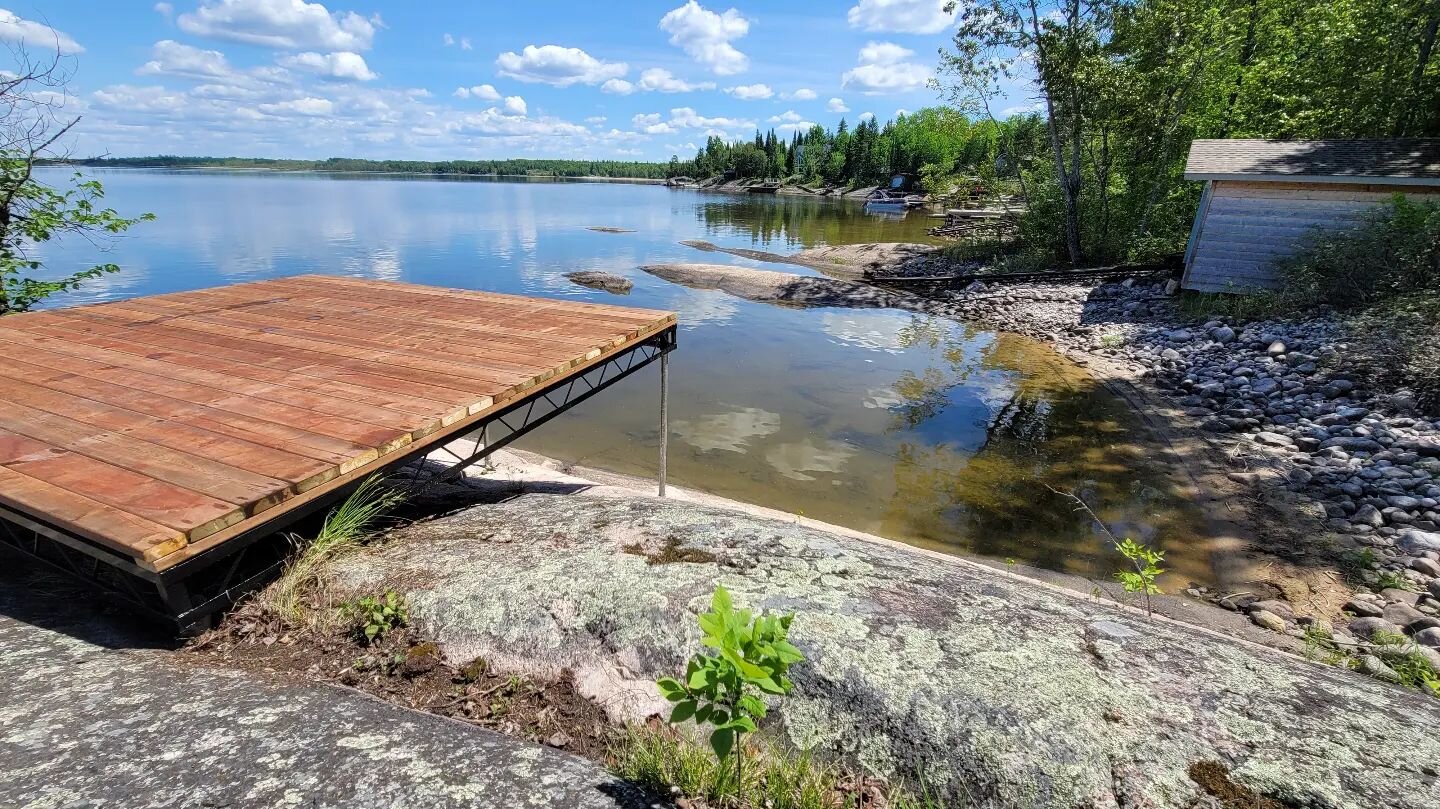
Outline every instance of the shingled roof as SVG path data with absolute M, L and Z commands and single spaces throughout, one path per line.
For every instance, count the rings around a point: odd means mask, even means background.
M 1191 180 L 1232 180 L 1310 182 L 1363 182 L 1369 184 L 1440 185 L 1440 139 L 1398 139 L 1292 141 L 1235 139 L 1202 139 L 1193 141 L 1184 176 Z

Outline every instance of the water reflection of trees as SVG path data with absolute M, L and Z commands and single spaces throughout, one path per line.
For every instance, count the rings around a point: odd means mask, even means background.
M 848 201 L 818 199 L 805 197 L 757 195 L 728 195 L 700 202 L 695 206 L 696 218 L 706 229 L 707 234 L 748 235 L 752 242 L 807 248 L 823 245 L 895 241 L 932 241 L 927 234 L 928 220 L 921 216 L 883 218 L 867 214 L 862 205 Z
M 1127 411 L 1091 376 L 1033 340 L 1005 334 L 983 342 L 953 330 L 937 333 L 931 324 L 916 320 L 912 344 L 934 347 L 935 364 L 919 373 L 905 372 L 894 386 L 903 402 L 893 410 L 892 432 L 908 435 L 950 406 L 954 390 L 986 372 L 986 383 L 1006 389 L 999 405 L 992 407 L 983 442 L 972 454 L 944 442 L 901 439 L 894 468 L 895 494 L 884 515 L 887 531 L 957 546 L 981 555 L 1014 559 L 1050 569 L 1105 576 L 1116 568 L 1114 555 L 1088 518 L 1050 489 L 1081 492 L 1103 519 L 1138 538 L 1182 552 L 1195 533 L 1195 515 L 1150 463 L 1141 430 Z M 1175 559 L 1172 563 L 1205 579 L 1209 562 L 1197 552 L 1192 559 Z

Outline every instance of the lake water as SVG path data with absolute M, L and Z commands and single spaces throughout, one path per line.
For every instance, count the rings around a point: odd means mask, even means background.
M 1081 369 L 1034 340 L 895 311 L 781 308 L 673 285 L 637 270 L 641 264 L 676 260 L 766 266 L 677 244 L 685 238 L 782 253 L 825 244 L 927 240 L 925 216 L 871 216 L 855 203 L 810 198 L 725 195 L 621 184 L 433 180 L 387 176 L 97 170 L 110 204 L 126 215 L 153 211 L 157 221 L 138 225 L 102 258 L 84 240 L 44 246 L 44 259 L 67 270 L 100 260 L 115 261 L 124 269 L 56 302 L 63 306 L 304 273 L 327 273 L 674 310 L 680 315 L 680 350 L 672 356 L 670 474 L 675 483 L 919 544 L 1089 575 L 1108 576 L 1121 562 L 1088 520 L 1046 487 L 1086 491 L 1112 526 L 1167 549 L 1174 582 L 1214 580 L 1196 512 L 1171 491 L 1162 472 L 1150 466 L 1129 412 Z M 653 366 L 528 436 L 518 446 L 567 461 L 641 475 L 654 474 L 657 442 L 657 370 Z M 602 269 L 634 280 L 633 293 L 622 298 L 572 285 L 563 273 Z M 593 232 L 596 226 L 632 229 L 631 233 Z

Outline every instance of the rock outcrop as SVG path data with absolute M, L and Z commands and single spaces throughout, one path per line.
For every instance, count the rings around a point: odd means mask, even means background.
M 916 778 L 971 807 L 1218 807 L 1191 773 L 1218 777 L 1288 806 L 1418 809 L 1440 804 L 1440 703 L 1414 691 L 1128 610 L 960 560 L 726 511 L 664 501 L 530 495 L 402 529 L 377 549 L 337 561 L 334 585 L 360 592 L 395 586 L 406 594 L 412 618 L 456 663 L 483 656 L 492 664 L 537 673 L 571 670 L 582 688 L 614 713 L 636 719 L 665 708 L 651 684 L 656 675 L 675 672 L 699 646 L 695 620 L 717 583 L 728 587 L 741 605 L 797 613 L 791 637 L 809 658 L 793 671 L 797 690 L 772 713 L 772 731 L 796 747 L 811 747 L 875 772 Z

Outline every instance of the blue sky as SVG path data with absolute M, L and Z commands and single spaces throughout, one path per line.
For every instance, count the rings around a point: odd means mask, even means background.
M 818 2 L 741 0 L 740 4 L 685 2 L 550 2 L 331 0 L 177 0 L 155 3 L 133 0 L 11 0 L 0 9 L 0 41 L 21 42 L 36 55 L 58 45 L 74 72 L 62 114 L 84 116 L 68 149 L 74 154 L 146 155 L 158 153 L 313 158 L 340 156 L 423 159 L 506 157 L 568 157 L 665 160 L 674 152 L 688 158 L 709 134 L 748 138 L 757 127 L 784 131 L 872 114 L 883 120 L 938 101 L 926 84 L 954 27 L 940 0 L 849 0 Z

